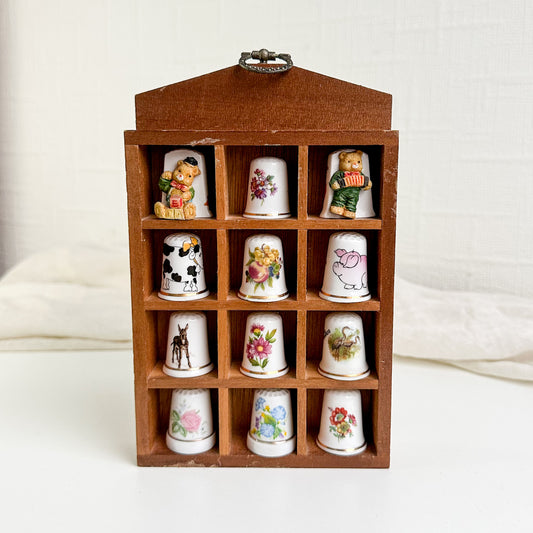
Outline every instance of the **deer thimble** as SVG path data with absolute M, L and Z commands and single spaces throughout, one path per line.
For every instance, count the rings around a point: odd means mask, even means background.
M 363 431 L 361 393 L 357 390 L 325 390 L 324 393 L 319 434 L 316 440 L 317 445 L 326 452 L 336 455 L 348 456 L 362 453 L 367 447 Z
M 331 379 L 348 381 L 361 379 L 369 375 L 370 371 L 366 360 L 362 316 L 352 312 L 338 312 L 328 314 L 325 320 L 322 358 L 318 368 L 319 373 Z
M 158 294 L 160 298 L 173 301 L 194 300 L 203 298 L 209 295 L 205 280 L 203 261 L 203 251 L 201 242 L 199 237 L 191 233 L 177 233 L 166 236 L 163 246 L 163 262 L 161 288 Z
M 249 218 L 255 218 L 259 219 L 270 218 L 286 218 L 291 216 L 290 212 L 288 190 L 287 165 L 284 159 L 273 157 L 260 157 L 251 161 L 250 167 L 249 180 L 247 194 L 247 202 L 243 216 Z
M 250 427 L 247 437 L 247 446 L 249 450 L 258 455 L 269 457 L 280 457 L 292 453 L 296 445 L 296 440 L 293 429 L 293 422 L 290 390 L 282 389 L 257 389 L 254 393 Z
M 330 235 L 322 287 L 319 294 L 322 299 L 340 303 L 351 303 L 369 300 L 371 297 L 368 286 L 367 259 L 367 242 L 364 236 L 355 232 L 341 232 Z
M 163 372 L 171 377 L 185 378 L 198 376 L 209 373 L 214 367 L 209 355 L 207 321 L 205 314 L 200 312 L 176 312 L 171 314 L 169 322 L 166 357 Z
M 244 344 L 244 351 L 240 372 L 249 377 L 266 379 L 278 377 L 287 373 L 289 369 L 285 357 L 282 316 L 278 313 L 266 312 L 250 313 L 247 317 Z
M 183 454 L 196 454 L 206 452 L 215 445 L 216 437 L 213 426 L 211 399 L 209 389 L 175 389 L 172 393 L 168 430 L 166 436 L 167 447 L 173 452 Z
M 258 234 L 249 237 L 245 240 L 242 281 L 238 295 L 241 299 L 268 302 L 283 300 L 289 296 L 285 279 L 285 267 L 283 257 L 283 251 L 281 239 L 275 235 L 265 234 Z

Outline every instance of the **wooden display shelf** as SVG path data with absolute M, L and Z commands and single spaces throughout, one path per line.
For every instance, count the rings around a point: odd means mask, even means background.
M 391 96 L 294 67 L 284 75 L 264 75 L 247 72 L 237 66 L 136 96 L 137 130 L 125 132 L 132 300 L 137 446 L 138 465 L 148 466 L 220 466 L 381 468 L 389 466 L 396 189 L 398 133 L 390 130 Z M 213 218 L 184 221 L 159 220 L 153 214 L 153 203 L 161 198 L 157 185 L 166 153 L 179 147 L 200 151 L 206 159 L 208 198 Z M 363 149 L 369 156 L 375 219 L 320 219 L 328 153 L 341 148 Z M 334 303 L 319 298 L 328 239 L 334 231 L 360 231 L 368 240 L 368 280 L 372 298 L 366 302 Z M 318 374 L 325 316 L 331 311 L 354 311 L 362 315 L 370 376 L 357 381 L 336 381 Z M 246 446 L 254 388 L 285 388 L 291 390 L 296 447 L 294 452 L 282 458 L 266 458 L 252 454 Z M 198 233 L 204 248 L 206 282 L 212 294 L 202 300 L 173 302 L 159 299 L 163 239 L 171 233 L 183 231 Z M 165 446 L 165 435 L 168 425 L 171 392 L 175 388 L 209 388 L 217 443 L 210 451 L 196 455 L 176 455 Z M 278 302 L 245 301 L 236 296 L 241 280 L 244 239 L 258 232 L 272 233 L 282 238 L 289 298 Z M 328 389 L 360 389 L 363 401 L 363 428 L 369 446 L 361 455 L 341 457 L 327 453 L 316 445 L 323 392 Z M 216 368 L 207 375 L 191 378 L 173 378 L 162 372 L 170 313 L 184 310 L 203 311 L 207 316 L 210 354 Z M 268 380 L 246 377 L 239 371 L 246 315 L 255 311 L 279 311 L 284 321 L 285 350 L 290 373 Z M 288 163 L 291 218 L 257 220 L 243 217 L 250 160 L 259 155 L 283 157 Z

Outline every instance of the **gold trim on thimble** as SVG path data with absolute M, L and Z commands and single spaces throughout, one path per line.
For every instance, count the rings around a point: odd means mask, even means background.
M 337 298 L 347 299 L 354 300 L 358 300 L 365 297 L 370 296 L 370 295 L 369 291 L 367 294 L 363 295 L 353 296 L 337 295 L 333 295 L 326 292 L 321 289 L 319 292 L 320 293 L 327 296 Z
M 274 445 L 279 444 L 285 444 L 295 438 L 295 434 L 289 438 L 284 440 L 274 441 L 267 441 L 261 440 L 252 435 L 249 431 L 248 433 L 249 437 L 257 442 L 266 444 L 270 444 Z
M 166 296 L 181 297 L 194 296 L 202 294 L 208 291 L 207 287 L 206 289 L 203 290 L 198 292 L 180 293 L 168 293 L 161 289 L 159 293 L 164 295 Z
M 284 293 L 278 295 L 268 296 L 255 296 L 246 295 L 239 290 L 237 293 L 239 297 L 246 299 L 253 300 L 269 300 L 273 299 L 282 298 L 289 295 L 289 292 L 287 291 Z
M 335 448 L 328 446 L 324 445 L 319 439 L 318 436 L 316 440 L 318 444 L 324 448 L 334 451 L 345 452 L 349 453 L 351 452 L 355 452 L 361 450 L 367 446 L 367 443 L 365 442 L 360 446 L 356 448 L 343 448 L 345 449 L 339 448 Z
M 207 367 L 214 363 L 208 362 L 207 364 L 197 367 L 187 368 L 181 369 L 183 368 L 174 368 L 170 366 L 165 363 L 164 366 L 170 370 L 175 371 L 184 371 L 182 372 L 194 371 L 202 369 Z
M 279 370 L 266 372 L 262 372 L 250 370 L 246 368 L 241 365 L 240 369 L 243 371 L 250 373 L 261 375 L 269 375 L 278 374 L 288 369 L 288 365 L 287 365 L 283 368 Z
M 341 377 L 357 377 L 365 374 L 370 372 L 370 368 L 364 371 L 357 374 L 339 374 L 327 371 L 322 368 L 318 364 L 318 371 L 329 375 Z
M 170 432 L 167 432 L 168 436 L 174 440 L 185 443 L 192 442 L 198 442 L 211 438 L 215 435 L 215 432 L 214 432 L 208 436 L 203 438 L 193 439 L 186 440 L 184 439 L 180 439 L 170 434 Z

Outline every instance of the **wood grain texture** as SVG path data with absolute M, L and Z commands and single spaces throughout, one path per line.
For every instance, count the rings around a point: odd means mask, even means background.
M 391 96 L 295 68 L 284 76 L 267 77 L 234 67 L 137 96 L 137 130 L 125 132 L 131 270 L 138 464 L 151 466 L 378 467 L 389 467 L 395 227 L 398 133 L 390 130 Z M 157 185 L 165 153 L 181 146 L 201 151 L 206 158 L 209 200 L 215 218 L 186 221 L 156 220 L 151 210 L 160 195 Z M 320 219 L 329 152 L 342 148 L 359 148 L 369 153 L 376 219 Z M 354 230 L 367 237 L 371 301 L 348 304 L 332 303 L 319 298 L 327 245 L 332 232 Z M 203 244 L 206 280 L 211 293 L 207 298 L 189 302 L 168 302 L 157 297 L 160 282 L 162 244 L 165 236 L 181 230 L 198 234 Z M 209 388 L 218 439 L 211 451 L 195 456 L 181 456 L 168 451 L 165 442 L 172 388 Z M 255 456 L 246 447 L 254 389 L 268 387 L 290 389 L 297 442 L 296 452 L 274 459 Z M 325 315 L 333 311 L 355 311 L 362 315 L 370 375 L 360 381 L 340 382 L 319 375 Z M 283 242 L 286 278 L 291 297 L 280 302 L 256 304 L 236 297 L 241 282 L 244 240 L 255 233 L 271 233 L 279 236 Z M 362 391 L 364 430 L 369 449 L 356 457 L 340 457 L 327 454 L 316 446 L 323 392 L 327 389 L 358 389 Z M 162 372 L 170 312 L 184 309 L 199 310 L 207 315 L 210 353 L 217 364 L 212 373 L 195 378 L 171 378 Z M 260 381 L 240 374 L 247 314 L 257 311 L 279 311 L 283 318 L 285 350 L 290 369 L 286 376 Z M 243 218 L 250 161 L 263 154 L 284 158 L 288 165 L 291 218 L 280 220 L 256 220 Z
M 363 130 L 389 130 L 391 123 L 392 97 L 387 94 L 296 67 L 282 74 L 268 75 L 246 71 L 237 65 L 208 74 L 136 95 L 136 124 L 138 130 L 176 130 L 193 129 L 201 125 L 204 129 L 213 131 L 213 138 L 218 130 L 245 130 L 250 131 L 299 129 L 308 130 L 354 129 L 354 125 Z

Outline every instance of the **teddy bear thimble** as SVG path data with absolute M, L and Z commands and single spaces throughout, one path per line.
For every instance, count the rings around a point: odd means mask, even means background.
M 268 302 L 283 300 L 289 296 L 285 279 L 285 272 L 282 243 L 280 238 L 274 235 L 264 234 L 259 234 L 248 237 L 245 242 L 242 281 L 238 295 L 241 299 Z
M 176 301 L 201 299 L 209 295 L 205 280 L 203 261 L 203 251 L 199 236 L 190 233 L 177 233 L 166 236 L 163 246 L 163 262 L 161 288 L 158 294 L 161 299 Z
M 259 389 L 254 392 L 250 429 L 247 436 L 247 446 L 249 450 L 258 455 L 269 457 L 279 457 L 290 454 L 295 450 L 296 440 L 293 429 L 291 398 L 289 390 L 283 389 Z
M 325 218 L 366 218 L 375 216 L 372 199 L 372 183 L 370 176 L 369 157 L 364 151 L 352 149 L 336 150 L 328 156 L 328 167 L 326 178 L 324 202 L 320 217 Z
M 209 373 L 214 367 L 209 355 L 207 322 L 206 315 L 200 312 L 173 312 L 170 317 L 168 331 L 166 359 L 162 371 L 169 376 L 180 378 L 195 377 Z
M 246 325 L 243 360 L 239 371 L 249 377 L 265 379 L 278 377 L 286 374 L 289 369 L 285 357 L 282 319 L 280 313 L 260 312 L 248 314 Z
M 340 232 L 330 235 L 327 253 L 322 288 L 319 293 L 320 298 L 334 302 L 343 303 L 351 303 L 369 300 L 371 297 L 368 286 L 367 271 L 367 242 L 364 236 L 355 232 Z
M 168 430 L 166 436 L 167 447 L 173 452 L 183 454 L 199 454 L 207 451 L 215 445 L 216 436 L 214 431 L 212 413 L 210 393 L 208 389 L 175 389 L 172 393 Z
M 287 165 L 284 159 L 273 157 L 260 157 L 253 160 L 250 164 L 249 180 L 247 194 L 247 201 L 243 217 L 262 219 L 267 217 L 272 218 L 286 218 L 291 216 L 290 212 L 288 190 Z
M 321 449 L 331 454 L 344 456 L 355 455 L 363 452 L 367 446 L 363 432 L 361 394 L 359 390 L 325 390 L 321 415 L 320 428 L 316 443 Z
M 363 327 L 363 323 L 360 315 L 350 312 L 329 313 L 325 320 L 322 358 L 317 369 L 319 373 L 329 378 L 337 380 L 348 381 L 361 379 L 369 375 L 370 371 L 366 360 Z

